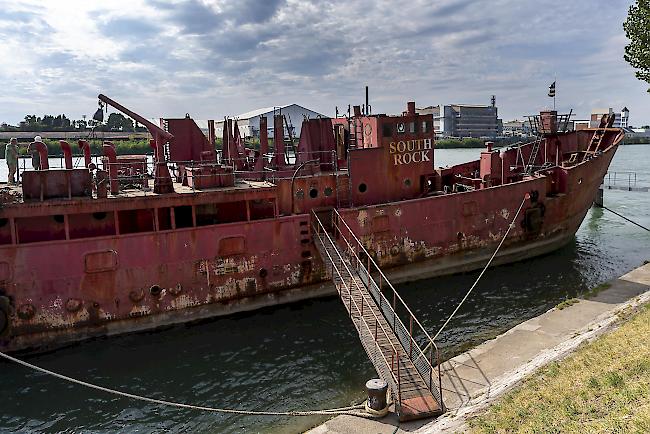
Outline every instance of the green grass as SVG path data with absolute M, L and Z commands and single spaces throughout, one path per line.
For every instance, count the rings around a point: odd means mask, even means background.
M 646 305 L 633 315 L 616 330 L 580 347 L 576 352 L 563 361 L 551 363 L 508 394 L 482 414 L 469 421 L 471 432 L 479 433 L 650 433 L 650 305 Z
M 563 309 L 579 302 L 579 300 L 575 298 L 570 298 L 572 299 L 567 299 L 556 305 L 556 308 L 560 310 L 564 310 Z

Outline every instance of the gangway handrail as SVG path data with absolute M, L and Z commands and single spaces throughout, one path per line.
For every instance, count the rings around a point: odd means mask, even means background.
M 343 239 L 350 250 L 359 264 L 363 267 L 363 262 L 353 250 L 353 247 L 344 236 Z M 393 309 L 393 314 L 395 318 L 399 321 L 402 326 L 406 329 L 406 326 L 399 316 L 398 316 L 394 306 Z M 416 345 L 419 351 L 421 356 L 425 357 L 426 361 L 426 356 L 421 349 L 417 343 L 413 338 L 413 336 L 411 333 L 410 337 Z M 390 306 L 390 302 L 380 290 L 378 292 L 387 305 Z M 405 307 L 409 310 L 409 315 L 414 319 L 416 319 L 405 304 L 404 300 L 400 300 Z M 431 338 L 429 342 L 433 343 L 437 352 L 437 347 L 435 347 L 435 344 Z M 391 284 L 390 286 L 393 290 L 394 289 Z M 370 276 L 375 284 L 374 279 Z M 340 234 L 340 228 L 336 227 L 338 228 Z M 366 255 L 369 256 L 366 251 Z M 426 334 L 426 330 L 422 330 L 425 332 Z M 387 281 L 389 284 L 391 283 Z
M 379 320 L 374 311 L 369 310 L 375 319 L 375 329 L 373 342 L 385 363 L 385 365 L 388 369 L 393 383 L 393 391 L 397 395 L 400 408 L 401 408 L 401 386 L 400 365 L 399 361 L 400 351 L 394 346 L 390 340 L 388 341 L 392 350 L 395 359 L 390 364 L 377 344 L 377 327 L 380 327 L 383 332 L 388 338 L 389 334 Z M 373 336 L 373 332 L 363 315 L 363 300 L 370 306 L 371 301 L 368 301 L 364 293 L 360 289 L 358 283 L 354 280 L 355 285 L 362 298 L 362 305 L 360 309 L 356 301 L 352 298 L 351 289 L 341 274 L 338 268 L 334 266 L 334 260 L 326 248 L 325 251 L 332 264 L 332 273 L 335 271 L 342 283 L 348 291 L 351 306 L 353 303 L 356 309 L 359 314 L 359 318 L 371 336 Z M 335 241 L 331 239 L 320 219 L 314 213 L 315 219 L 332 246 L 336 246 Z M 335 249 L 337 255 L 341 262 L 345 267 L 349 275 L 354 279 L 354 273 L 350 270 L 338 249 Z M 318 229 L 315 233 L 323 245 L 325 245 Z M 342 300 L 343 296 L 338 288 L 336 288 Z M 397 366 L 397 374 L 396 376 L 394 367 L 395 363 Z M 350 316 L 352 316 L 352 310 L 350 307 Z
M 415 315 L 408 306 L 401 296 L 387 278 L 383 272 L 365 248 L 361 242 L 356 236 L 345 220 L 343 219 L 338 210 L 334 209 L 334 212 L 340 221 L 342 221 L 348 231 L 352 236 L 378 272 L 383 279 L 385 281 L 396 296 L 416 323 L 422 330 L 427 338 L 437 350 L 437 347 L 434 341 L 424 327 L 419 321 Z M 386 299 L 385 295 L 383 299 Z
M 433 373 L 434 369 L 433 360 L 433 354 L 428 359 L 422 349 L 414 337 L 412 325 L 413 321 L 428 340 L 428 344 L 436 354 L 436 362 L 438 373 L 438 391 L 434 396 L 440 400 L 439 405 L 443 406 L 440 364 L 440 354 L 437 345 L 397 291 L 371 256 L 349 226 L 345 221 L 337 210 L 333 209 L 333 217 L 336 216 L 338 221 L 342 221 L 348 231 L 354 239 L 359 247 L 365 254 L 368 260 L 374 267 L 393 292 L 393 299 L 392 314 L 396 320 L 400 323 L 404 330 L 408 330 L 396 310 L 396 299 L 398 299 L 410 317 L 409 346 L 415 345 L 419 353 L 415 359 L 410 353 L 409 356 L 417 370 L 417 361 L 422 358 L 428 366 L 429 376 L 429 389 L 433 394 Z M 333 220 L 333 224 L 354 255 L 361 268 L 365 268 L 363 262 L 357 255 L 338 225 Z M 368 266 L 368 281 L 378 287 L 378 293 L 385 302 L 387 306 L 391 306 L 390 302 L 383 293 L 380 286 L 375 283 Z M 424 376 L 423 379 L 426 383 Z

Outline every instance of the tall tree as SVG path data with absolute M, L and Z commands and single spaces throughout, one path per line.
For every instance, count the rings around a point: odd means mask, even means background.
M 629 64 L 637 70 L 635 74 L 638 79 L 650 83 L 650 0 L 636 0 L 636 4 L 630 6 L 627 19 L 623 25 L 626 35 L 630 42 L 625 48 L 625 53 L 624 58 Z M 650 92 L 650 87 L 647 91 Z

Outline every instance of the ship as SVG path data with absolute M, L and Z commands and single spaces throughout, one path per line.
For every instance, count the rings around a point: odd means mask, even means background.
M 413 101 L 399 115 L 371 114 L 365 106 L 355 106 L 341 117 L 304 119 L 299 138 L 293 138 L 286 117 L 279 113 L 260 119 L 259 146 L 249 146 L 241 139 L 235 119 L 224 119 L 220 150 L 213 120 L 205 133 L 191 117 L 161 119 L 158 125 L 102 94 L 99 103 L 128 115 L 148 129 L 153 156 L 118 155 L 112 142 L 103 142 L 101 159 L 93 159 L 88 141 L 60 142 L 65 168 L 48 168 L 48 147 L 37 141 L 30 146 L 40 155 L 41 169 L 24 171 L 21 185 L 3 185 L 0 201 L 0 351 L 7 352 L 43 351 L 92 338 L 137 332 L 316 297 L 335 294 L 330 273 L 314 242 L 314 217 L 326 222 L 335 211 L 394 283 L 468 271 L 483 267 L 510 226 L 493 266 L 550 253 L 571 241 L 592 203 L 624 133 L 605 115 L 597 127 L 573 131 L 569 116 L 549 109 L 529 118 L 536 136 L 531 141 L 495 150 L 489 141 L 476 161 L 436 168 L 434 119 L 431 114 L 418 114 Z M 82 163 L 73 165 L 73 148 Z

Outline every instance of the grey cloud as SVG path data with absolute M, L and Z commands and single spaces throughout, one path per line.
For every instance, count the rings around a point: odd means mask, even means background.
M 126 39 L 140 41 L 154 37 L 161 31 L 160 27 L 152 23 L 140 18 L 129 18 L 121 17 L 119 18 L 114 18 L 100 23 L 98 27 L 101 32 L 108 37 L 119 39 Z

